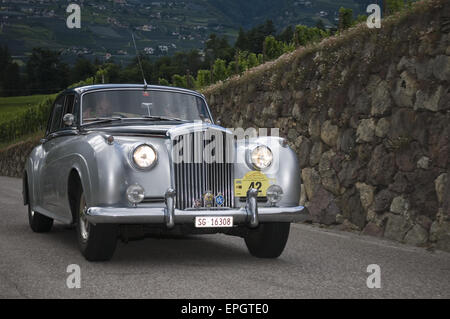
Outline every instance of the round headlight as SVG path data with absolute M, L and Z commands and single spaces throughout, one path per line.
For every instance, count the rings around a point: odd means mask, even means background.
M 283 196 L 283 191 L 281 187 L 277 185 L 271 185 L 267 190 L 266 194 L 267 198 L 270 203 L 270 204 L 274 205 L 279 202 L 280 202 Z
M 155 150 L 151 146 L 147 145 L 141 145 L 136 148 L 133 153 L 133 160 L 136 166 L 141 169 L 148 169 L 154 166 L 157 160 L 157 154 Z
M 254 166 L 258 169 L 265 169 L 272 165 L 273 159 L 273 154 L 271 150 L 268 147 L 264 146 L 257 146 L 251 153 L 251 161 Z
M 145 192 L 142 186 L 136 184 L 128 187 L 126 192 L 128 201 L 133 204 L 135 205 L 142 202 L 144 200 L 145 196 Z

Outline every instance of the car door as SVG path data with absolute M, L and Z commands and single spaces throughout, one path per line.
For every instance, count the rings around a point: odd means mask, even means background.
M 71 220 L 71 215 L 67 197 L 67 180 L 68 172 L 71 168 L 70 155 L 72 151 L 68 143 L 77 135 L 77 131 L 76 127 L 78 122 L 76 102 L 77 104 L 76 96 L 72 94 L 68 94 L 57 99 L 54 106 L 52 118 L 48 132 L 47 140 L 43 145 L 45 156 L 41 173 L 41 180 L 43 181 L 45 190 L 43 198 L 44 208 L 63 221 Z M 75 121 L 72 127 L 66 127 L 63 121 L 64 115 L 70 113 L 75 115 Z
M 72 166 L 73 157 L 71 156 L 73 152 L 70 142 L 76 134 L 77 118 L 75 108 L 75 95 L 71 94 L 65 95 L 65 98 L 62 119 L 60 125 L 60 127 L 53 138 L 53 144 L 48 154 L 48 164 L 47 169 L 49 170 L 48 174 L 54 176 L 53 180 L 55 195 L 55 202 L 58 209 L 58 214 L 63 216 L 63 218 L 71 218 L 71 216 L 68 204 L 69 203 L 67 195 L 68 173 Z M 66 126 L 64 123 L 64 115 L 69 114 L 74 115 L 75 121 L 72 126 Z
M 51 167 L 54 160 L 52 151 L 58 143 L 57 134 L 61 127 L 64 107 L 65 96 L 61 96 L 56 99 L 53 108 L 51 118 L 49 122 L 45 140 L 42 146 L 44 153 L 43 161 L 40 172 L 40 184 L 42 203 L 43 208 L 54 214 L 58 211 L 54 209 L 57 207 L 56 183 L 57 173 Z

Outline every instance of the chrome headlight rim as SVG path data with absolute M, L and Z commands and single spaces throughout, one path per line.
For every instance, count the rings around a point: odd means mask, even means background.
M 247 158 L 247 162 L 250 167 L 251 168 L 258 171 L 263 171 L 268 169 L 272 166 L 274 161 L 273 152 L 269 146 L 262 144 L 258 144 L 251 147 L 248 151 Z M 271 156 L 270 164 L 265 167 L 261 167 L 256 164 L 253 160 L 253 156 L 254 152 L 261 148 L 264 148 L 270 152 Z
M 158 153 L 153 145 L 145 143 L 140 143 L 136 145 L 135 145 L 130 152 L 129 159 L 132 165 L 132 167 L 140 171 L 148 171 L 154 168 L 157 164 L 159 159 L 158 154 Z M 153 162 L 150 166 L 146 167 L 143 167 L 138 164 L 135 160 L 135 152 L 142 147 L 148 147 L 154 152 L 155 158 Z

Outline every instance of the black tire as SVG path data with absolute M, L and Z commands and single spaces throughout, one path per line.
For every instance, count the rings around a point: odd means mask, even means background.
M 31 228 L 33 232 L 38 233 L 47 233 L 51 231 L 54 221 L 54 220 L 37 212 L 33 211 L 32 212 L 31 206 L 29 203 L 28 208 L 28 216 L 30 228 Z
M 283 252 L 289 236 L 290 228 L 290 223 L 265 223 L 267 224 L 262 224 L 256 229 L 249 230 L 244 239 L 250 254 L 258 258 L 263 258 L 274 259 L 279 257 Z
M 99 261 L 109 261 L 113 256 L 117 245 L 118 229 L 118 225 L 100 224 L 94 225 L 90 223 L 83 218 L 83 210 L 85 210 L 84 194 L 82 190 L 81 190 L 75 207 L 77 236 L 80 250 L 86 260 L 94 262 Z M 82 231 L 88 229 L 87 235 Z

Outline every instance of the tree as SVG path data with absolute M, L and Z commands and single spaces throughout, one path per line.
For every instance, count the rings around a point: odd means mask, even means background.
M 1 86 L 1 90 L 2 96 L 11 96 L 18 95 L 22 92 L 19 91 L 21 87 L 21 80 L 20 76 L 19 67 L 17 63 L 9 63 L 4 70 L 5 75 L 5 79 Z
M 0 70 L 3 70 L 0 74 L 0 96 L 11 96 L 21 92 L 15 91 L 20 89 L 21 83 L 19 68 L 17 64 L 13 62 L 8 48 L 7 46 L 0 46 Z
M 238 37 L 238 40 L 235 45 L 235 48 L 243 51 L 247 51 L 252 52 L 258 54 L 263 52 L 263 45 L 266 37 L 271 36 L 275 36 L 276 32 L 274 25 L 272 20 L 268 20 L 263 24 L 253 28 L 247 32 L 240 30 L 240 33 Z
M 341 7 L 339 10 L 339 31 L 342 31 L 349 28 L 353 25 L 353 10 L 351 9 Z
M 220 59 L 224 60 L 228 62 L 233 60 L 234 54 L 234 48 L 231 47 L 225 37 L 220 38 L 215 34 L 211 34 L 209 39 L 206 42 L 206 59 L 209 63 L 213 63 L 216 59 Z
M 193 50 L 189 52 L 180 52 L 176 53 L 173 57 L 168 59 L 170 65 L 174 66 L 174 72 L 177 74 L 183 74 L 186 70 L 190 70 L 196 73 L 200 69 L 205 66 L 202 60 L 202 58 L 198 50 Z
M 107 83 L 120 83 L 120 78 L 122 70 L 122 69 L 120 66 L 120 65 L 113 63 L 108 63 L 103 66 L 103 67 L 107 72 L 109 82 Z
M 321 30 L 325 30 L 325 25 L 322 19 L 318 19 L 316 23 L 316 27 Z
M 88 59 L 82 58 L 78 58 L 71 72 L 71 83 L 75 83 L 85 79 L 92 76 L 96 73 L 96 68 Z
M 272 20 L 267 20 L 265 24 L 263 26 L 263 33 L 267 34 L 267 36 L 274 35 L 275 35 L 276 31 L 276 29 Z
M 239 31 L 238 37 L 235 44 L 235 49 L 244 51 L 248 49 L 248 39 L 247 35 L 243 29 L 242 26 Z
M 0 46 L 0 70 L 5 70 L 7 67 L 11 62 L 11 56 L 9 50 L 10 49 L 6 46 Z M 3 83 L 4 79 L 7 74 L 6 72 L 2 72 L 1 74 L 0 72 L 0 83 Z
M 324 31 L 320 29 L 315 27 L 311 28 L 304 25 L 299 25 L 297 26 L 296 27 L 294 37 L 294 41 L 296 46 L 305 46 L 306 44 L 315 42 L 319 41 L 323 38 L 329 36 L 329 31 Z
M 61 91 L 69 85 L 68 76 L 70 70 L 66 64 L 61 62 L 59 53 L 57 52 L 40 48 L 34 48 L 26 66 L 26 71 L 28 79 L 28 88 L 32 94 L 55 92 Z
M 171 80 L 173 75 L 183 72 L 183 70 L 179 70 L 179 72 L 177 72 L 177 67 L 173 65 L 171 57 L 166 56 L 158 59 L 153 66 L 152 81 L 156 81 L 160 78 L 166 79 L 167 81 Z
M 265 40 L 265 51 L 266 59 L 271 60 L 277 58 L 283 54 L 283 42 L 278 41 L 272 36 L 268 36 Z
M 291 25 L 287 27 L 278 35 L 276 37 L 277 40 L 282 42 L 289 43 L 293 42 L 294 33 L 294 29 Z

